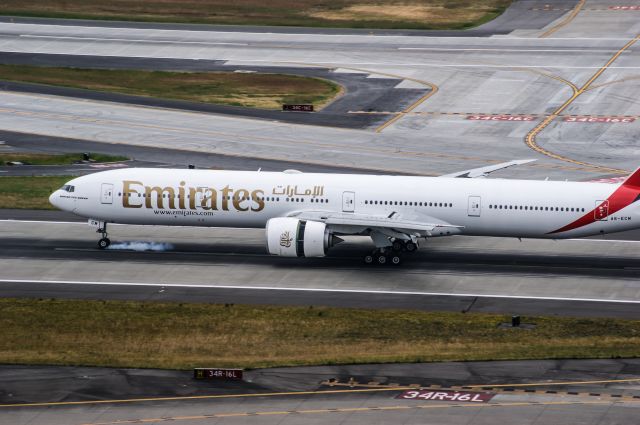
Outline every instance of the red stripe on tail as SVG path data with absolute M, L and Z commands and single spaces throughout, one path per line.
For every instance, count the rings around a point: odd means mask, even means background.
M 548 233 L 551 234 L 564 232 L 572 230 L 594 223 L 596 220 L 596 212 L 608 202 L 608 216 L 628 206 L 639 198 L 640 194 L 640 168 L 638 168 L 625 180 L 607 200 L 575 221 L 561 228 Z M 598 219 L 603 219 L 603 216 L 598 216 Z

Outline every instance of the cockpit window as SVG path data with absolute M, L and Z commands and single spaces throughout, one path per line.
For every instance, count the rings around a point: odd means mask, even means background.
M 65 185 L 60 189 L 69 193 L 74 192 L 75 187 L 72 185 Z

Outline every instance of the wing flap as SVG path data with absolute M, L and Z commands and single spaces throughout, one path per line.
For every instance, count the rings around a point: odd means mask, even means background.
M 438 228 L 464 228 L 464 226 L 453 225 L 431 217 L 421 217 L 420 220 L 410 220 L 404 219 L 394 212 L 388 216 L 384 216 L 350 213 L 340 213 L 321 211 L 303 211 L 292 215 L 301 219 L 324 222 L 328 225 L 339 226 L 352 226 L 364 228 L 383 228 L 395 230 L 402 232 L 410 232 L 429 233 Z

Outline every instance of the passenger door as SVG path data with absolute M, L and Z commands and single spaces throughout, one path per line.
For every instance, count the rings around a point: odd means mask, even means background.
M 469 196 L 468 201 L 468 216 L 475 217 L 480 217 L 481 213 L 481 197 L 479 196 Z
M 353 192 L 346 191 L 344 192 L 343 193 L 343 212 L 354 212 L 355 208 L 355 193 Z
M 113 184 L 103 183 L 101 186 L 101 203 L 104 204 L 112 204 L 113 202 Z

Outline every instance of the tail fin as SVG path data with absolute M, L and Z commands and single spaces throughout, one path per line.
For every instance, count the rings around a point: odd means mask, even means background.
M 633 187 L 640 189 L 640 168 L 638 168 L 622 183 L 622 186 Z

